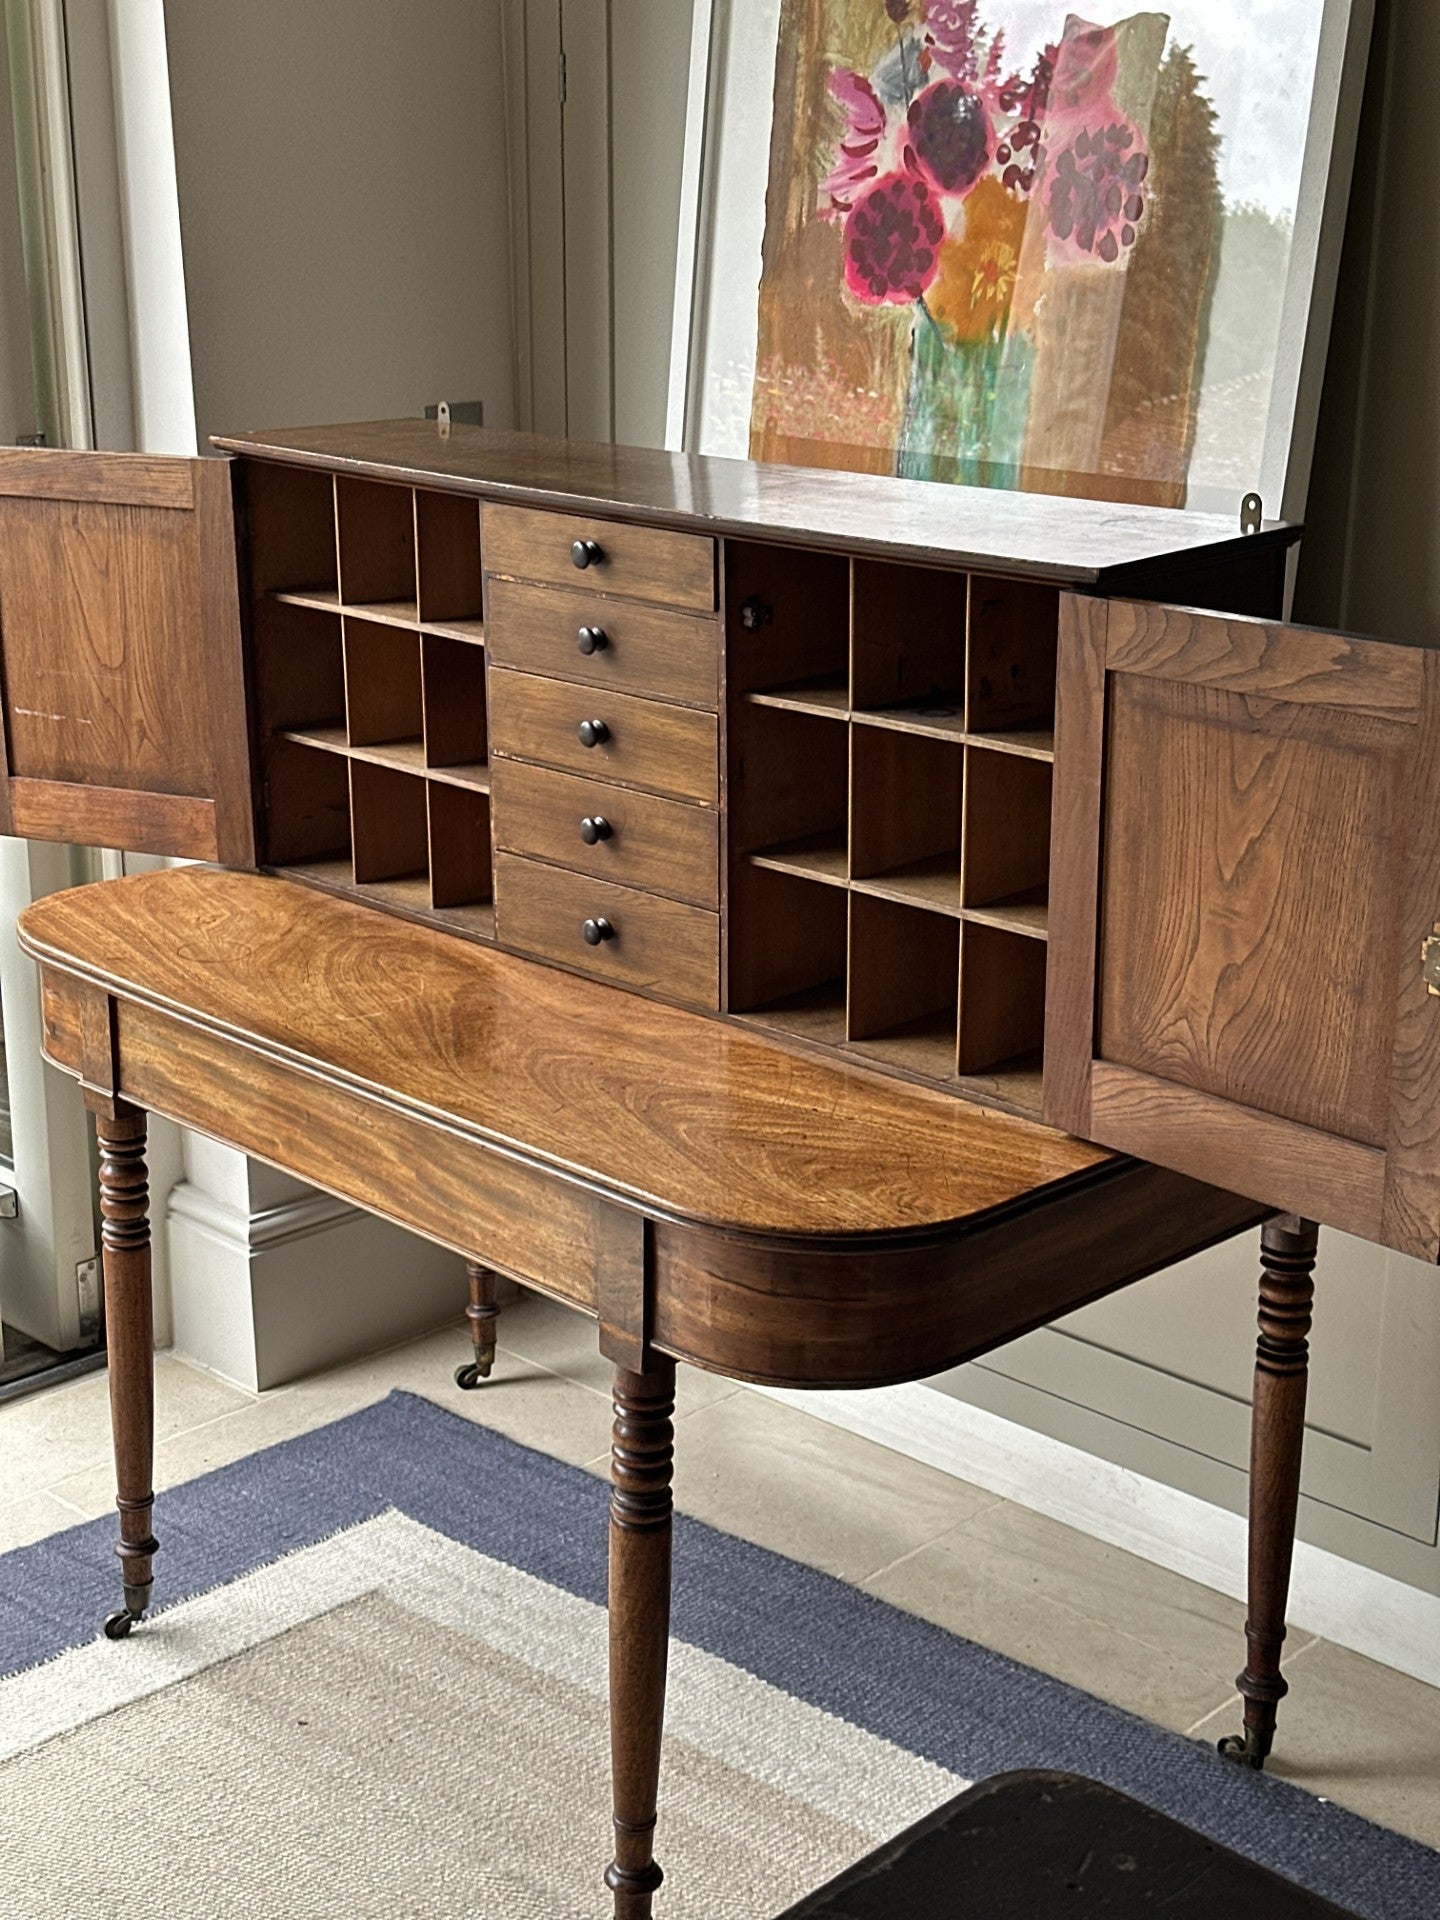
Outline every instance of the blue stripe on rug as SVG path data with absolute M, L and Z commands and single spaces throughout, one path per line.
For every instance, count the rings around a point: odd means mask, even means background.
M 1208 1746 L 1183 1738 L 912 1616 L 833 1578 L 681 1516 L 677 1523 L 673 1632 L 797 1697 L 969 1778 L 1030 1766 L 1069 1770 L 1107 1782 L 1371 1920 L 1433 1920 L 1440 1911 L 1440 1854 L 1274 1778 L 1225 1765 Z M 519 1445 L 417 1396 L 399 1391 L 372 1407 L 167 1491 L 156 1500 L 161 1606 L 187 1600 L 392 1507 L 456 1540 L 591 1601 L 604 1602 L 606 1487 L 598 1478 Z M 118 1593 L 113 1520 L 107 1516 L 0 1557 L 0 1675 L 19 1671 L 91 1640 Z

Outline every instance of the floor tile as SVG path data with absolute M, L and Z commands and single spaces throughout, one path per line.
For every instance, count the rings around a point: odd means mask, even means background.
M 599 1353 L 595 1321 L 531 1292 L 502 1307 L 498 1330 L 499 1347 L 607 1396 L 612 1392 L 613 1364 Z M 740 1391 L 736 1382 L 681 1363 L 677 1368 L 677 1416 L 682 1417 Z
M 109 1462 L 111 1455 L 108 1375 L 100 1370 L 0 1404 L 0 1502 L 43 1488 L 78 1471 Z M 156 1357 L 156 1437 L 177 1434 L 254 1403 L 256 1398 L 164 1352 Z
M 1099 1599 L 1092 1609 L 1082 1567 L 1073 1578 L 1017 1578 L 1013 1544 L 997 1547 L 970 1526 L 960 1526 L 862 1582 L 867 1590 L 891 1603 L 1176 1731 L 1184 1731 L 1224 1700 L 1232 1688 L 1231 1670 L 1198 1664 L 1177 1650 L 1164 1651 L 1123 1631 L 1105 1618 Z
M 1440 1691 L 1332 1643 L 1318 1641 L 1296 1654 L 1284 1667 L 1291 1690 L 1280 1706 L 1276 1742 L 1268 1769 L 1385 1826 L 1400 1830 L 1434 1848 L 1440 1847 Z M 1196 1732 L 1211 1741 L 1240 1728 L 1238 1696 Z
M 856 1582 L 989 1504 L 995 1497 L 755 1393 L 744 1390 L 690 1415 L 677 1426 L 675 1494 L 678 1507 L 712 1525 Z
M 156 1442 L 155 1484 L 158 1491 L 378 1402 L 395 1387 L 417 1392 L 458 1414 L 579 1466 L 608 1446 L 610 1408 L 597 1394 L 508 1354 L 482 1388 L 466 1393 L 455 1387 L 456 1328 L 451 1326 L 400 1347 L 269 1393 L 206 1424 Z M 108 1511 L 114 1496 L 109 1460 L 56 1482 L 53 1491 L 88 1515 Z
M 974 1552 L 983 1549 L 989 1574 L 1008 1583 L 1061 1597 L 1074 1610 L 1084 1612 L 1169 1656 L 1214 1674 L 1216 1684 L 1229 1689 L 1245 1657 L 1244 1604 L 1049 1517 L 1001 1500 L 963 1528 Z
M 77 1524 L 80 1517 L 73 1509 L 46 1493 L 40 1492 L 0 1505 L 0 1554 L 30 1544 L 64 1528 Z

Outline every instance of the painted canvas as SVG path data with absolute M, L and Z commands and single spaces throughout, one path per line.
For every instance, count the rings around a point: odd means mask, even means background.
M 1323 10 L 1319 0 L 1175 0 L 1168 11 L 1095 6 L 1098 20 L 1067 12 L 1060 0 L 780 0 L 749 440 L 751 457 L 1003 487 L 1182 505 L 1198 476 L 1208 497 L 1238 499 L 1259 477 Z

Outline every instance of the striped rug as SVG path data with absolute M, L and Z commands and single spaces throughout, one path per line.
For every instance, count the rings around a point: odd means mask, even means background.
M 0 1920 L 128 1920 L 140 1907 L 173 1920 L 587 1920 L 609 1911 L 598 1874 L 608 1856 L 603 1483 L 414 1396 L 398 1392 L 376 1406 L 167 1492 L 159 1504 L 161 1610 L 124 1643 L 97 1639 L 96 1624 L 114 1600 L 113 1522 L 90 1523 L 0 1558 Z M 670 1920 L 765 1920 L 973 1779 L 1015 1767 L 1062 1767 L 1108 1781 L 1373 1920 L 1433 1920 L 1440 1911 L 1440 1855 L 1270 1777 L 1227 1768 L 1211 1751 L 911 1617 L 831 1578 L 682 1518 L 677 1522 L 674 1645 L 659 1853 L 668 1878 L 656 1909 Z

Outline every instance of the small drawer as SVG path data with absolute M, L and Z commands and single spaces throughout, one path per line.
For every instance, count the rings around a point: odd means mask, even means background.
M 507 851 L 529 855 L 597 878 L 670 895 L 713 910 L 719 907 L 719 815 L 707 808 L 499 758 L 492 764 L 492 796 L 497 844 Z
M 711 805 L 718 805 L 718 721 L 715 714 L 497 668 L 489 675 L 489 721 L 491 754 L 533 761 L 606 782 L 632 785 Z
M 575 515 L 540 512 L 511 506 L 487 505 L 483 508 L 482 541 L 487 572 L 558 585 L 586 584 L 603 593 L 624 595 L 703 612 L 713 612 L 716 606 L 715 543 L 704 536 Z
M 719 626 L 717 620 L 602 597 L 592 590 L 568 592 L 492 577 L 486 634 L 491 661 L 496 664 L 587 683 L 717 706 L 719 677 Z
M 507 948 L 574 967 L 621 986 L 649 990 L 663 997 L 711 1010 L 719 1007 L 719 919 L 716 913 L 503 853 L 497 856 L 495 878 L 497 941 Z

